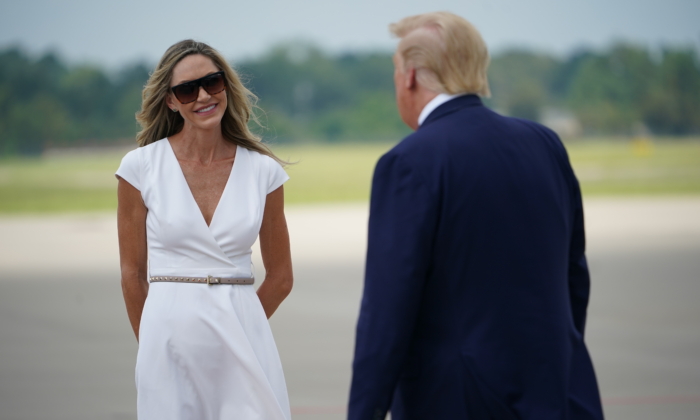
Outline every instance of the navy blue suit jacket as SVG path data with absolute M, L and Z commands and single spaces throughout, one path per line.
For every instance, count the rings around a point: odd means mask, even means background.
M 583 340 L 589 292 L 589 276 L 584 251 L 584 230 L 581 193 L 563 144 L 552 131 L 534 122 L 502 116 L 483 106 L 478 96 L 468 95 L 451 100 L 435 109 L 421 126 L 380 159 L 375 170 L 372 187 L 365 283 L 358 325 L 348 418 L 352 420 L 384 419 L 389 409 L 393 420 L 508 419 L 603 419 L 602 409 L 593 367 Z

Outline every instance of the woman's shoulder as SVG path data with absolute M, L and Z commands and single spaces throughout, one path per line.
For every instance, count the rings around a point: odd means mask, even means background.
M 154 153 L 162 149 L 165 144 L 166 138 L 158 140 L 143 146 L 140 146 L 128 152 L 125 156 L 125 158 L 129 157 L 134 158 Z
M 237 153 L 241 152 L 249 156 L 250 159 L 260 160 L 266 158 L 267 156 L 253 149 L 247 148 L 246 146 L 242 145 L 238 145 Z
M 239 145 L 237 153 L 242 153 L 242 156 L 246 156 L 246 159 L 250 161 L 254 166 L 265 168 L 269 168 L 278 164 L 273 158 L 268 155 L 259 152 L 255 150 L 249 149 L 244 146 Z
M 167 142 L 168 142 L 167 138 L 161 139 L 140 147 L 135 150 L 139 150 L 141 154 L 147 155 L 148 154 L 156 153 L 163 150 L 167 146 Z
M 152 160 L 155 154 L 162 153 L 166 144 L 165 138 L 154 142 L 147 145 L 138 147 L 126 153 L 121 162 L 121 167 L 126 168 L 140 168 Z
M 120 167 L 131 167 L 140 165 L 141 157 L 141 147 L 131 150 L 124 155 L 121 161 Z
M 258 174 L 258 178 L 260 182 L 260 186 L 265 190 L 267 194 L 275 190 L 285 183 L 289 178 L 281 164 L 275 159 L 269 155 L 245 148 L 239 146 L 239 151 L 244 150 L 245 157 L 247 156 L 254 173 Z

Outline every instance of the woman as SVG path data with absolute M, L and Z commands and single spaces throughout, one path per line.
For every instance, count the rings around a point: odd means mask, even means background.
M 293 280 L 288 234 L 283 208 L 283 184 L 288 178 L 279 161 L 248 129 L 253 97 L 219 53 L 205 44 L 187 39 L 168 48 L 143 90 L 142 110 L 136 116 L 143 129 L 137 136 L 139 148 L 126 154 L 118 170 L 118 223 L 123 292 L 129 318 L 139 344 L 136 366 L 137 408 L 139 420 L 291 419 L 281 362 L 267 320 L 290 292 Z M 258 235 L 266 277 L 255 293 L 251 263 L 251 247 Z

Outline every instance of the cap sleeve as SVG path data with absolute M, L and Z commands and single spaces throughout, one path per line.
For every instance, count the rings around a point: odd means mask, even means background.
M 117 177 L 122 178 L 138 190 L 141 191 L 141 167 L 139 155 L 139 149 L 135 149 L 126 154 L 123 158 L 120 165 L 115 174 Z
M 285 183 L 289 178 L 287 174 L 280 164 L 271 158 L 267 157 L 268 163 L 269 172 L 268 177 L 267 194 L 268 194 L 277 189 Z

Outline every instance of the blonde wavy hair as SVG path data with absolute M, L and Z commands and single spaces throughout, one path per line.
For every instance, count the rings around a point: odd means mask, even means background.
M 477 29 L 464 18 L 448 12 L 433 12 L 407 17 L 396 23 L 389 25 L 389 29 L 392 34 L 401 39 L 397 51 L 402 60 L 404 72 L 411 68 L 415 69 L 418 82 L 425 87 L 436 92 L 450 94 L 470 93 L 485 97 L 491 96 L 487 76 L 487 70 L 490 60 L 486 45 Z
M 143 90 L 141 108 L 136 114 L 136 119 L 143 129 L 136 136 L 137 143 L 141 147 L 180 132 L 185 124 L 181 114 L 172 112 L 167 105 L 166 99 L 171 92 L 170 84 L 174 67 L 186 56 L 198 54 L 208 57 L 225 75 L 225 87 L 227 98 L 227 107 L 221 122 L 223 136 L 226 140 L 250 150 L 266 155 L 283 165 L 287 163 L 277 157 L 248 127 L 248 123 L 251 119 L 260 125 L 252 109 L 256 107 L 257 97 L 243 85 L 238 75 L 217 50 L 204 43 L 191 40 L 183 40 L 171 46 L 165 53 L 150 76 Z

